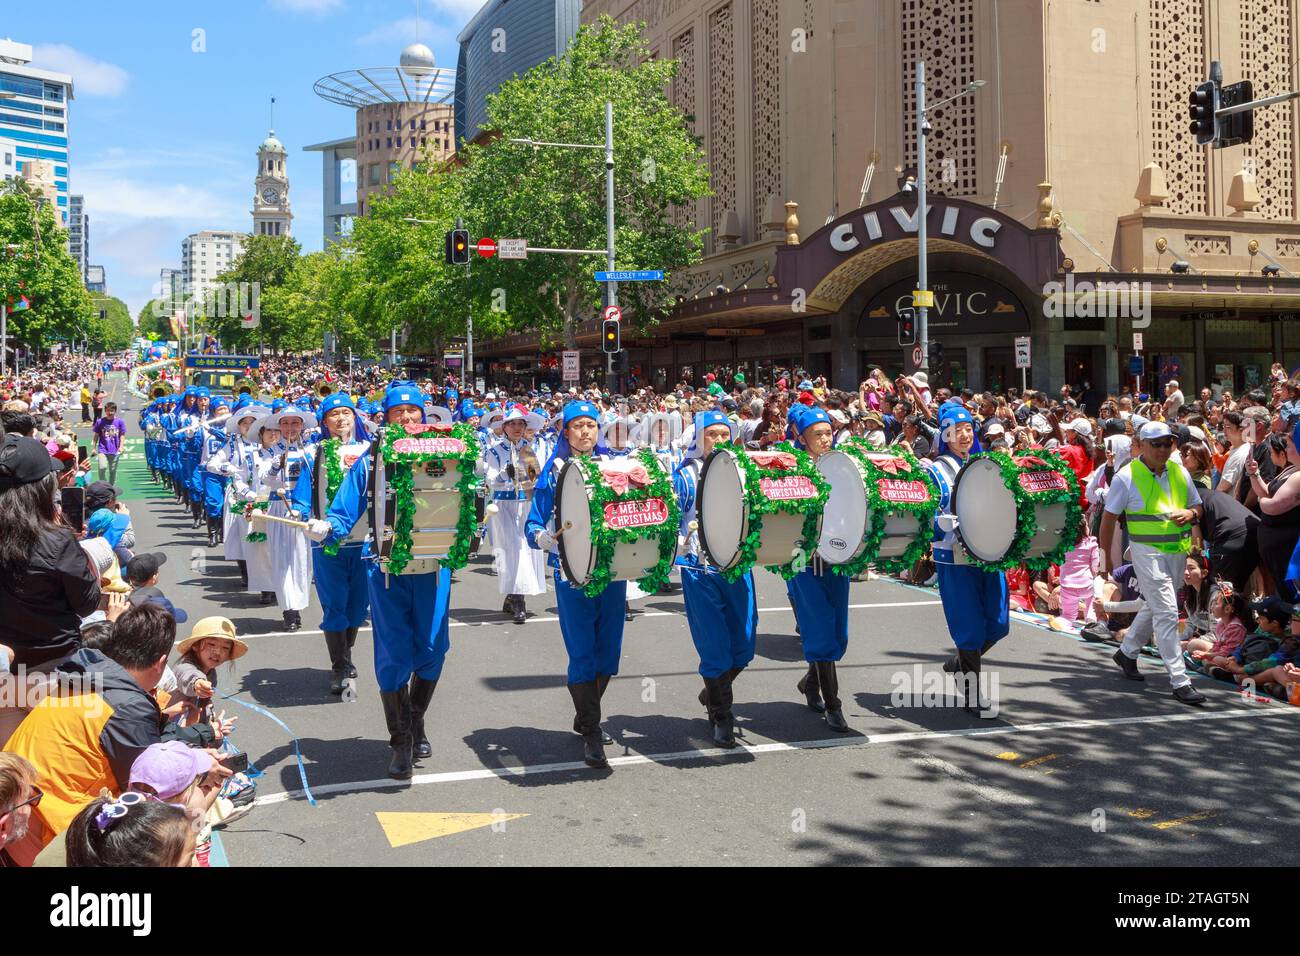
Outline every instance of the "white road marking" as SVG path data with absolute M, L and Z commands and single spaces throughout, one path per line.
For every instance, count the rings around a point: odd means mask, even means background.
M 948 738 L 998 736 L 1077 729 L 1090 729 L 1122 726 L 1238 719 L 1285 714 L 1298 718 L 1300 711 L 1284 705 L 1217 712 L 1200 712 L 1117 718 L 1068 720 L 1019 725 L 976 727 L 944 731 L 901 732 L 868 736 L 748 745 L 741 743 L 736 749 L 706 748 L 659 754 L 635 754 L 608 758 L 611 767 L 663 764 L 694 760 L 732 757 L 897 743 Z M 510 768 L 490 768 L 416 775 L 409 781 L 397 781 L 385 778 L 324 785 L 311 790 L 315 796 L 480 780 L 589 770 L 582 761 L 574 761 Z M 255 804 L 261 806 L 303 799 L 303 791 L 298 790 L 269 794 L 256 798 Z
M 917 753 L 911 758 L 925 766 L 938 771 L 951 778 L 986 802 L 1019 806 L 1033 805 L 1035 801 L 1031 798 L 986 783 L 955 764 L 929 753 Z
M 901 607 L 931 606 L 940 605 L 940 600 L 928 601 L 891 602 L 856 604 L 847 605 L 850 610 Z M 274 632 L 241 634 L 240 638 L 246 641 L 255 638 L 316 636 L 323 635 L 323 630 L 308 630 L 304 629 L 292 632 Z M 502 619 L 479 622 L 461 621 L 450 621 L 449 628 L 487 626 L 517 626 L 503 615 Z M 634 619 L 670 616 L 684 617 L 684 611 L 673 611 L 637 612 Z M 527 624 L 550 623 L 559 623 L 558 617 L 540 615 L 528 619 Z M 793 613 L 792 607 L 785 606 L 758 608 L 759 613 Z M 364 626 L 358 630 L 367 632 L 372 630 L 372 626 Z

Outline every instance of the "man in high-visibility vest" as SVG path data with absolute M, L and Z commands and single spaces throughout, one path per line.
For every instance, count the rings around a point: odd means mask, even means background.
M 1191 686 L 1179 644 L 1177 591 L 1182 586 L 1186 563 L 1192 548 L 1192 529 L 1200 519 L 1202 508 L 1199 494 L 1184 466 L 1170 460 L 1175 442 L 1169 427 L 1165 422 L 1146 422 L 1138 433 L 1140 455 L 1113 476 L 1105 499 L 1105 512 L 1100 531 L 1100 544 L 1107 571 L 1111 571 L 1111 546 L 1119 514 L 1124 514 L 1129 535 L 1132 564 L 1145 605 L 1137 615 L 1114 659 L 1128 679 L 1143 681 L 1135 659 L 1154 631 L 1156 643 L 1170 676 L 1174 698 L 1186 704 L 1201 704 L 1207 699 Z

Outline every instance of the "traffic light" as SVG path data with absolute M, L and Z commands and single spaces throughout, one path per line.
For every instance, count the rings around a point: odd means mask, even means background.
M 903 346 L 911 346 L 916 344 L 916 329 L 914 313 L 910 309 L 901 311 L 897 317 L 898 327 L 897 331 L 898 345 Z
M 1214 143 L 1217 135 L 1215 113 L 1219 106 L 1220 88 L 1214 80 L 1207 80 L 1194 89 L 1190 96 L 1189 117 L 1191 121 L 1190 130 L 1195 136 L 1197 144 L 1201 146 Z
M 602 351 L 609 354 L 618 353 L 621 349 L 620 321 L 612 319 L 607 319 L 602 322 Z
M 1251 142 L 1253 138 L 1253 110 L 1230 115 L 1221 119 L 1218 124 L 1215 148 L 1222 148 Z M 1253 101 L 1253 86 L 1250 80 L 1244 80 L 1237 83 L 1223 86 L 1220 91 L 1219 108 L 1225 108 Z
M 929 344 L 929 354 L 932 359 L 935 368 L 941 368 L 943 364 L 944 352 L 944 347 L 941 341 L 933 340 Z
M 468 264 L 470 256 L 469 245 L 469 235 L 468 230 L 460 229 L 454 229 L 446 233 L 445 240 L 445 260 L 447 264 L 456 265 Z

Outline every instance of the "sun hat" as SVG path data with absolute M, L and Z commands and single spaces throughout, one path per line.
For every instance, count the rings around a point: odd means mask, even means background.
M 232 642 L 231 660 L 237 660 L 248 652 L 248 645 L 237 636 L 234 625 L 229 619 L 219 616 L 209 616 L 201 619 L 195 623 L 189 636 L 176 644 L 176 652 L 183 657 L 200 641 L 206 638 L 215 638 Z

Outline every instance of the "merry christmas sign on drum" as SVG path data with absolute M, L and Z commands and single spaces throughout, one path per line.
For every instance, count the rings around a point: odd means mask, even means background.
M 1083 519 L 1078 481 L 1067 463 L 1053 452 L 1043 449 L 1026 449 L 1010 455 L 997 451 L 974 454 L 957 474 L 952 494 L 952 510 L 958 520 L 957 534 L 969 563 L 990 570 L 1008 570 L 1022 563 L 1034 570 L 1060 563 L 1081 537 Z
M 599 595 L 611 580 L 630 580 L 649 593 L 657 591 L 667 580 L 677 553 L 680 512 L 667 471 L 651 451 L 644 449 L 629 457 L 608 459 L 571 457 L 561 470 L 556 490 L 556 526 L 561 564 L 567 579 L 589 596 Z
M 478 484 L 474 469 L 481 449 L 472 428 L 465 424 L 389 424 L 375 445 L 372 464 L 369 513 L 374 552 L 386 574 L 423 573 L 430 570 L 429 561 L 454 570 L 465 566 L 476 530 L 475 495 Z
M 932 524 L 939 502 L 937 486 L 909 449 L 901 445 L 886 451 L 876 449 L 857 437 L 820 457 L 815 466 L 828 480 L 831 488 L 818 544 L 817 553 L 840 574 L 856 575 L 872 563 L 889 574 L 909 567 L 924 555 L 932 535 Z
M 807 453 L 784 442 L 768 451 L 748 451 L 730 442 L 719 445 L 706 462 L 700 478 L 697 498 L 700 541 L 708 561 L 733 582 L 757 564 L 788 579 L 801 568 L 818 541 L 830 486 Z

